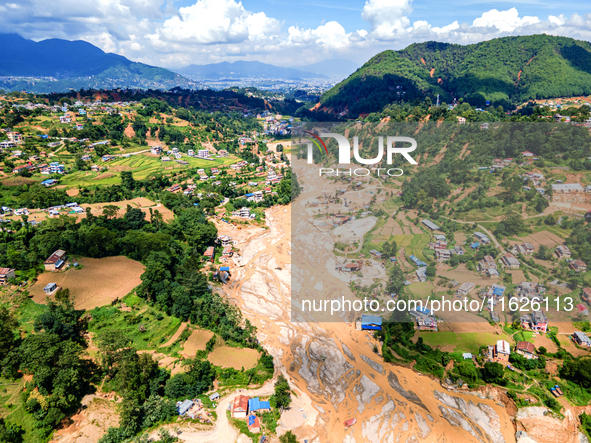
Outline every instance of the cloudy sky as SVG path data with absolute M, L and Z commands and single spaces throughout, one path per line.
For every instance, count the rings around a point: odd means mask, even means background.
M 14 32 L 34 40 L 53 38 L 88 41 L 106 51 L 121 54 L 133 60 L 166 67 L 239 60 L 256 60 L 286 66 L 301 66 L 333 58 L 345 58 L 362 63 L 383 49 L 401 49 L 414 42 L 433 40 L 467 44 L 502 36 L 544 33 L 591 41 L 591 5 L 590 1 L 502 0 L 492 2 L 485 0 L 242 0 L 59 0 L 0 0 L 0 25 L 2 32 Z

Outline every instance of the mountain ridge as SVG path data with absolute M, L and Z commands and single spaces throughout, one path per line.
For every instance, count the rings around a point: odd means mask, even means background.
M 323 79 L 329 78 L 325 75 L 306 71 L 296 68 L 281 67 L 256 61 L 240 61 L 228 62 L 226 61 L 218 63 L 200 65 L 192 64 L 182 68 L 175 69 L 173 71 L 197 80 L 205 79 L 210 80 L 224 78 L 242 78 L 257 77 L 272 78 L 295 79 L 310 79 L 314 78 Z
M 120 55 L 106 52 L 88 42 L 80 40 L 73 41 L 58 39 L 49 39 L 38 42 L 26 39 L 16 34 L 0 34 L 0 46 L 3 50 L 4 61 L 9 59 L 10 63 L 0 63 L 0 76 L 11 77 L 35 77 L 52 78 L 56 81 L 42 80 L 34 82 L 19 80 L 5 80 L 0 85 L 12 89 L 20 89 L 20 84 L 28 84 L 37 92 L 47 92 L 65 90 L 69 87 L 138 87 L 169 88 L 175 86 L 187 86 L 193 83 L 180 75 L 166 69 L 132 61 Z
M 388 104 L 401 100 L 408 101 L 430 97 L 434 103 L 438 94 L 443 102 L 462 98 L 475 106 L 498 105 L 510 108 L 523 101 L 537 99 L 591 94 L 591 43 L 564 37 L 557 37 L 545 35 L 532 36 L 504 37 L 469 45 L 463 45 L 435 42 L 415 43 L 400 51 L 386 50 L 374 56 L 353 74 L 322 95 L 321 100 L 322 108 L 339 112 L 346 109 L 352 114 L 357 114 L 382 111 Z

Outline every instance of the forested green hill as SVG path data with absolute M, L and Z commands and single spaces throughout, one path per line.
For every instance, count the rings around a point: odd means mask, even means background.
M 591 94 L 591 43 L 568 38 L 543 35 L 506 37 L 466 46 L 434 42 L 414 44 L 401 51 L 385 51 L 375 56 L 349 77 L 325 93 L 320 100 L 322 104 L 339 112 L 346 109 L 353 115 L 379 111 L 394 101 L 430 97 L 434 101 L 439 93 L 440 100 L 449 103 L 455 98 L 461 98 L 476 106 L 485 106 L 488 100 L 491 105 L 508 107 L 532 99 L 586 95 Z

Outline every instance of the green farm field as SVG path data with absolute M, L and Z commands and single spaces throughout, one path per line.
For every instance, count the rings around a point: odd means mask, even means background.
M 503 337 L 496 334 L 480 332 L 478 333 L 458 333 L 447 331 L 440 331 L 438 332 L 420 332 L 415 335 L 415 338 L 422 337 L 425 343 L 432 347 L 437 348 L 450 352 L 468 352 L 477 353 L 480 346 L 491 345 L 496 343 L 500 339 L 507 339 L 507 337 Z
M 83 171 L 65 176 L 61 184 L 68 185 L 80 185 L 85 186 L 114 184 L 118 184 L 121 180 L 119 174 L 122 171 L 132 171 L 135 179 L 144 179 L 155 174 L 178 171 L 189 168 L 207 168 L 218 167 L 224 165 L 229 165 L 238 161 L 238 159 L 230 157 L 217 159 L 210 161 L 183 156 L 182 160 L 188 162 L 188 166 L 182 165 L 173 160 L 169 162 L 163 162 L 158 158 L 141 154 L 118 159 L 108 163 L 100 164 L 108 167 L 108 171 L 98 172 Z

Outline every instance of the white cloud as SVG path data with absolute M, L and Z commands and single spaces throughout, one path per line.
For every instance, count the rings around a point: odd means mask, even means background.
M 520 27 L 538 23 L 541 21 L 536 17 L 526 16 L 520 19 L 517 9 L 514 7 L 505 11 L 500 11 L 493 9 L 485 13 L 480 17 L 476 18 L 473 22 L 472 27 L 494 27 L 503 32 L 510 32 Z
M 401 35 L 405 34 L 410 22 L 407 16 L 412 12 L 411 3 L 412 0 L 367 0 L 362 11 L 362 18 L 370 23 L 372 36 L 379 40 L 392 40 Z
M 254 14 L 245 10 L 241 3 L 233 0 L 200 0 L 192 6 L 180 8 L 178 15 L 166 20 L 162 26 L 160 34 L 163 40 L 206 44 L 227 43 L 238 43 L 250 39 L 261 38 L 278 32 L 281 24 L 275 19 L 267 17 L 264 12 Z
M 468 44 L 497 37 L 543 33 L 568 36 L 584 40 L 591 40 L 591 14 L 551 15 L 546 18 L 540 17 L 520 16 L 516 7 L 501 11 L 494 9 L 484 12 L 468 23 L 456 21 L 436 27 L 419 17 L 411 22 L 413 0 L 366 0 L 359 18 L 366 22 L 365 30 L 348 31 L 339 21 L 321 21 L 317 27 L 288 26 L 260 10 L 248 11 L 239 0 L 194 0 L 192 5 L 176 8 L 173 0 L 61 0 L 55 3 L 44 0 L 0 0 L 0 28 L 5 32 L 15 32 L 32 39 L 58 38 L 86 40 L 108 52 L 114 52 L 142 62 L 162 66 L 176 67 L 194 63 L 206 63 L 240 59 L 257 60 L 280 65 L 302 65 L 335 57 L 364 61 L 381 50 L 403 48 L 411 43 L 432 40 L 454 43 Z
M 563 14 L 559 15 L 558 17 L 550 15 L 547 20 L 551 23 L 559 26 L 564 25 L 565 21 L 566 22 L 565 18 Z
M 315 44 L 323 49 L 332 50 L 337 50 L 345 48 L 350 45 L 350 41 L 351 33 L 346 33 L 342 25 L 335 21 L 331 21 L 322 25 L 315 29 L 309 29 L 303 30 L 297 27 L 291 26 L 288 30 L 289 36 L 285 46 L 298 46 Z

